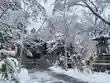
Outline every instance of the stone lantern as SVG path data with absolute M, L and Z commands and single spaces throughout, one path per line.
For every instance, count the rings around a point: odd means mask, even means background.
M 110 70 L 110 55 L 109 50 L 110 52 L 109 48 L 109 44 L 108 41 L 110 38 L 110 36 L 102 36 L 94 38 L 91 40 L 96 41 L 96 42 L 97 56 L 95 60 L 92 64 L 93 70 L 98 71 L 103 71 Z

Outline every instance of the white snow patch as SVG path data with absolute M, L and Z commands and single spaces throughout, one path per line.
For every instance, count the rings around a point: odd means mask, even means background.
M 21 72 L 15 72 L 15 74 L 14 74 L 17 80 L 19 80 L 20 83 L 28 83 L 28 82 L 30 78 L 28 74 L 28 70 L 24 68 L 23 68 L 19 71 Z

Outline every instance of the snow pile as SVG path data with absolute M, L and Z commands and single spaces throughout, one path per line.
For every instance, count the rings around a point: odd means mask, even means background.
M 68 71 L 66 71 L 63 69 L 62 68 L 53 66 L 54 67 L 50 67 L 49 69 L 58 74 L 64 74 L 72 77 L 81 81 L 92 83 L 110 83 L 110 74 L 99 72 L 100 73 L 96 72 L 92 73 L 88 73 L 85 71 L 86 72 L 81 72 L 76 69 L 68 69 Z

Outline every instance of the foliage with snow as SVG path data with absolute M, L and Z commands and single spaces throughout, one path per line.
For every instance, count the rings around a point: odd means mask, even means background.
M 60 55 L 65 55 L 68 49 L 72 57 L 73 57 L 81 56 L 82 60 L 79 63 L 77 62 L 74 63 L 79 64 L 84 60 L 86 62 L 90 57 L 95 55 L 96 51 L 95 47 L 95 43 L 91 39 L 98 36 L 103 35 L 110 35 L 110 28 L 109 30 L 110 24 L 110 0 L 0 0 L 0 59 L 1 59 L 0 63 L 0 67 L 2 72 L 2 76 L 10 81 L 13 79 L 15 80 L 15 79 L 21 83 L 29 83 L 27 82 L 29 78 L 27 69 L 23 68 L 22 67 L 22 58 L 27 56 L 32 58 L 33 57 L 38 54 L 42 56 L 47 60 L 48 59 L 54 55 L 59 57 L 59 59 L 62 58 Z M 62 72 L 77 79 L 81 79 L 81 80 L 93 83 L 106 83 L 110 82 L 109 80 L 103 81 L 102 79 L 105 75 L 105 78 L 109 78 L 109 75 L 105 73 L 91 73 L 87 74 L 83 72 L 84 74 L 76 70 L 72 70 L 72 74 L 71 75 L 71 70 L 66 72 L 67 71 L 60 70 L 56 68 L 52 68 L 52 72 L 55 69 L 59 71 L 57 73 Z M 77 74 L 81 75 L 78 78 Z M 9 79 L 10 75 L 13 78 Z M 81 65 L 78 65 L 74 67 L 78 67 Z M 64 57 L 62 61 L 65 61 Z M 26 79 L 22 78 L 24 77 L 28 79 Z M 44 45 L 47 44 L 47 47 Z M 76 76 L 73 75 L 75 74 Z

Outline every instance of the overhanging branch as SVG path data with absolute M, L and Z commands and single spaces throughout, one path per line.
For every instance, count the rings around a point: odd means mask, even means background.
M 101 16 L 92 9 L 89 4 L 86 3 L 86 0 L 82 0 L 83 2 L 91 12 L 101 20 L 106 24 L 109 26 L 110 26 L 110 22 L 107 21 Z
M 0 16 L 0 20 L 2 18 L 6 11 L 10 8 L 11 8 L 11 4 L 10 6 L 6 8 Z

